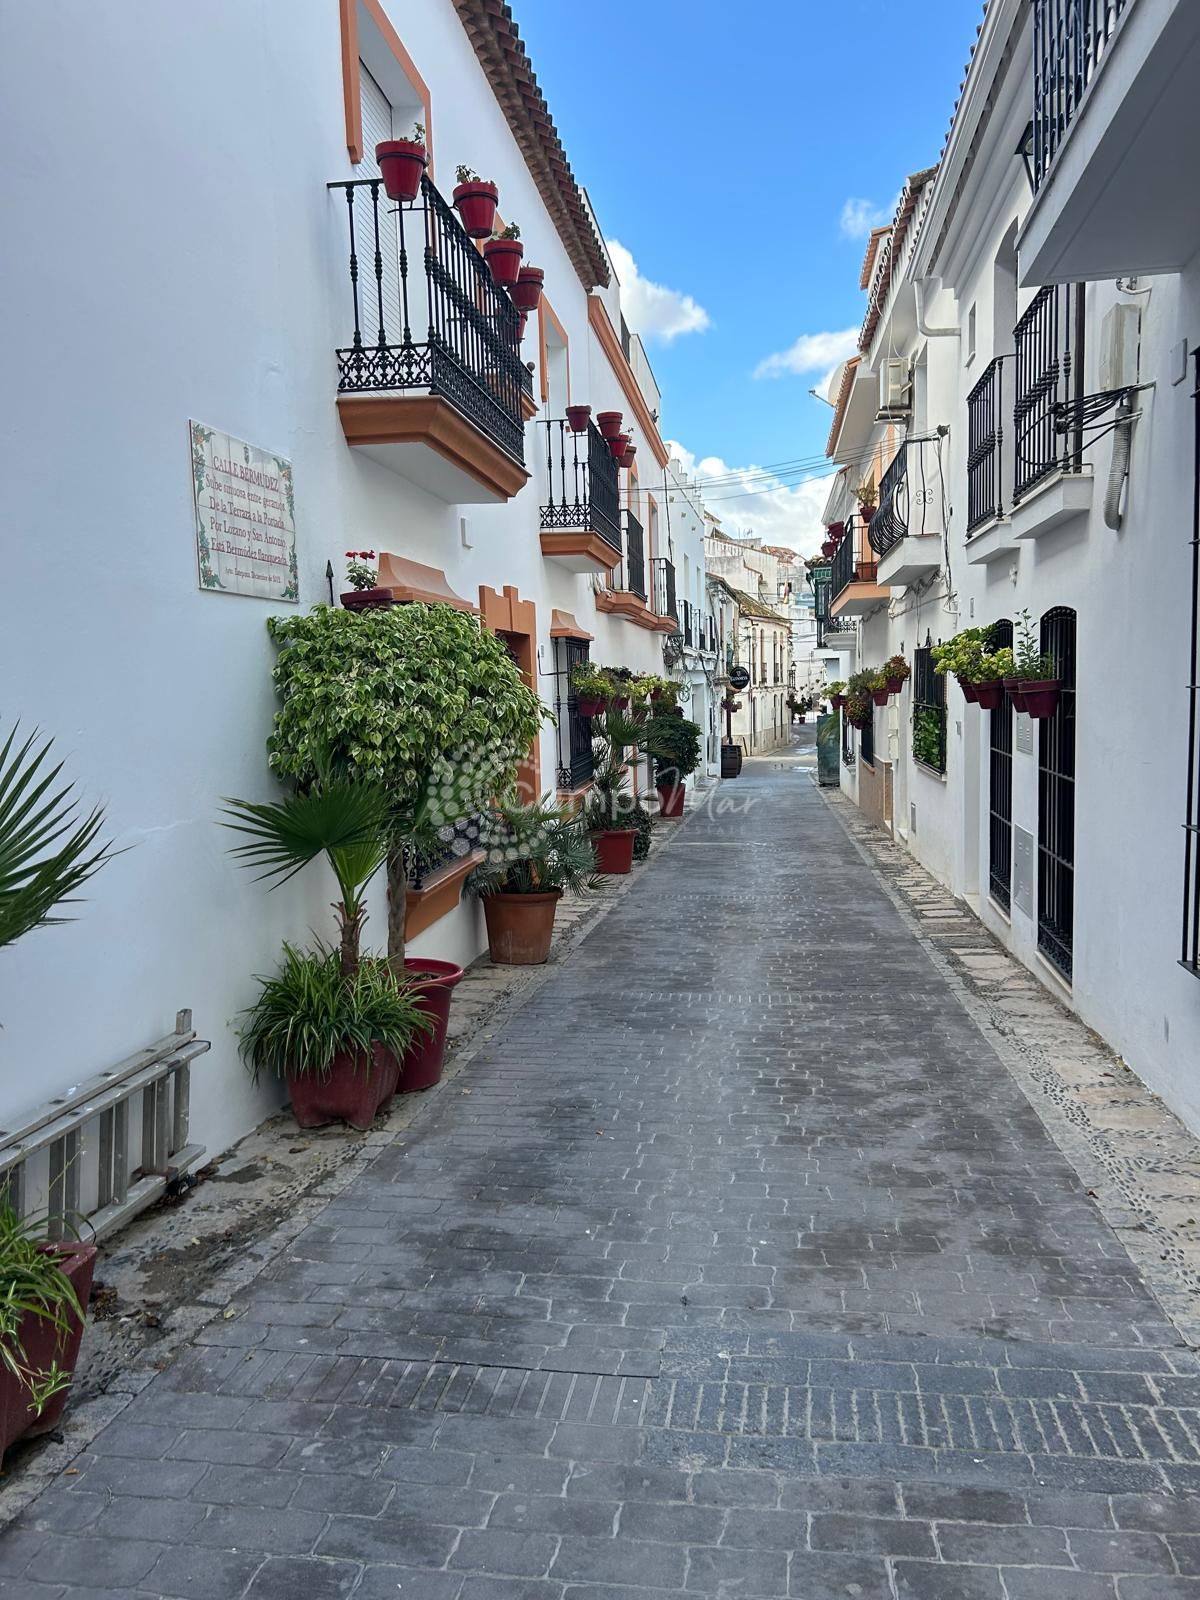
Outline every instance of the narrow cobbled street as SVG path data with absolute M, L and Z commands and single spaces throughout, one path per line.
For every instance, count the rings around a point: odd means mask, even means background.
M 678 1595 L 855 1600 L 1163 1600 L 1200 1593 L 1200 1404 L 1200 1369 L 1017 1085 L 910 931 L 803 766 L 759 760 L 698 814 L 465 1072 L 432 1093 L 417 1119 L 184 1355 L 152 1382 L 0 1543 L 0 1594 L 43 1600 L 119 1595 L 297 1600 L 661 1600 Z

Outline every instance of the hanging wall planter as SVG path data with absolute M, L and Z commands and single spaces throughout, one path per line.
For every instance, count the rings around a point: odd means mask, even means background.
M 590 405 L 568 405 L 566 409 L 566 418 L 570 431 L 576 434 L 583 434 L 587 432 L 591 411 Z
M 1014 710 L 1023 713 L 1026 709 L 1024 691 L 1024 687 L 1019 679 L 1006 677 L 1004 681 L 1004 686 L 1008 693 Z
M 497 285 L 510 288 L 517 282 L 524 247 L 518 238 L 488 238 L 483 246 L 483 253 Z
M 958 682 L 965 701 L 969 704 L 974 704 L 978 702 L 978 692 L 976 686 L 963 678 L 959 677 Z
M 835 545 L 831 539 L 827 539 L 822 543 L 821 550 L 822 556 L 827 560 L 831 559 L 835 552 Z
M 395 603 L 391 587 L 374 587 L 373 588 L 343 592 L 340 596 L 342 605 L 345 609 L 356 612 L 377 608 L 389 607 Z
M 846 703 L 846 696 L 843 694 L 836 694 L 831 697 L 831 705 L 835 711 L 843 708 Z
M 611 456 L 619 463 L 630 443 L 629 435 L 623 433 L 619 433 L 606 439 Z
M 598 413 L 596 420 L 600 433 L 605 440 L 610 440 L 620 433 L 623 412 L 618 411 L 603 411 Z
M 463 969 L 455 963 L 428 958 L 405 960 L 404 968 L 414 985 L 414 996 L 435 1021 L 432 1031 L 418 1034 L 400 1062 L 400 1087 L 402 1092 L 425 1090 L 440 1081 L 444 1064 L 452 991 L 465 975 Z
M 991 682 L 982 682 L 974 685 L 976 701 L 982 710 L 991 711 L 999 710 L 1002 704 L 1005 690 L 1003 680 Z
M 493 232 L 499 192 L 495 183 L 474 178 L 457 183 L 452 195 L 452 201 L 459 213 L 464 230 L 472 239 L 489 239 Z
M 890 696 L 889 690 L 886 686 L 881 689 L 875 689 L 871 691 L 871 697 L 876 707 L 885 707 L 888 703 Z
M 627 447 L 620 459 L 619 465 L 627 470 L 633 467 L 637 446 L 631 443 Z
M 608 703 L 603 697 L 578 695 L 576 703 L 578 714 L 582 717 L 593 718 L 604 714 Z
M 514 305 L 522 311 L 531 313 L 538 308 L 543 290 L 544 270 L 537 267 L 525 266 L 520 268 L 517 280 L 510 291 Z
M 1055 679 L 1025 681 L 1020 685 L 1024 711 L 1033 719 L 1045 719 L 1054 715 L 1058 705 L 1060 693 L 1060 681 Z
M 410 204 L 419 195 L 421 179 L 427 167 L 427 151 L 424 143 L 413 140 L 391 140 L 377 144 L 375 153 L 387 195 L 391 200 Z

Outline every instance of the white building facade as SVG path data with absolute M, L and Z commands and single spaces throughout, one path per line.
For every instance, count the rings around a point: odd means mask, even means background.
M 938 170 L 908 180 L 895 222 L 876 248 L 860 354 L 841 401 L 833 458 L 852 474 L 885 453 L 877 511 L 831 561 L 829 616 L 855 618 L 859 666 L 903 652 L 914 671 L 901 696 L 875 712 L 866 740 L 854 735 L 843 779 L 852 795 L 979 915 L 1002 943 L 1091 1026 L 1193 1127 L 1200 1127 L 1200 914 L 1197 716 L 1196 351 L 1200 343 L 1200 211 L 1181 201 L 1176 181 L 1200 122 L 1188 71 L 1200 64 L 1200 10 L 1182 0 L 1060 7 L 1043 0 L 990 0 Z M 1025 616 L 1057 667 L 1058 706 L 1048 718 L 967 704 L 958 686 L 931 673 L 928 648 L 968 627 L 995 626 L 1002 645 Z M 845 481 L 827 508 L 831 524 L 854 512 Z M 1150 657 L 1135 647 L 1145 628 L 1156 642 Z
M 705 554 L 706 571 L 721 583 L 733 605 L 732 630 L 726 645 L 726 668 L 738 663 L 750 673 L 750 683 L 736 695 L 740 709 L 733 714 L 732 735 L 748 756 L 783 748 L 790 740 L 791 715 L 786 703 L 791 665 L 791 627 L 787 609 L 787 578 L 782 575 L 791 565 L 752 538 L 735 539 L 717 529 L 709 532 Z
M 252 1086 L 237 1053 L 235 1021 L 284 941 L 325 925 L 331 889 L 316 869 L 271 895 L 231 863 L 218 818 L 222 796 L 271 797 L 265 750 L 275 708 L 267 617 L 338 598 L 348 550 L 373 552 L 397 601 L 433 598 L 471 611 L 505 638 L 522 672 L 559 719 L 545 727 L 521 774 L 528 790 L 583 794 L 591 751 L 566 675 L 578 658 L 664 673 L 664 642 L 680 632 L 659 393 L 640 344 L 621 318 L 621 291 L 509 15 L 479 0 L 345 0 L 304 7 L 217 0 L 200 11 L 133 1 L 75 11 L 67 50 L 58 7 L 27 7 L 6 17 L 0 109 L 10 151 L 37 128 L 37 155 L 6 166 L 6 211 L 29 218 L 37 247 L 8 254 L 8 371 L 20 375 L 22 402 L 2 433 L 10 536 L 26 582 L 7 591 L 1 628 L 8 717 L 49 732 L 86 797 L 102 802 L 120 854 L 94 882 L 74 924 L 35 934 L 0 956 L 0 1109 L 7 1118 L 167 1033 L 184 1005 L 214 1047 L 193 1073 L 192 1139 L 220 1150 L 277 1105 L 277 1085 Z M 525 264 L 544 270 L 544 293 L 523 330 L 449 203 L 460 162 L 499 185 L 499 221 L 519 223 Z M 464 867 L 456 860 L 415 882 L 408 901 L 413 953 L 469 962 L 487 946 L 477 904 L 459 900 Z M 271 487 L 265 539 L 281 552 L 275 566 L 244 562 L 214 523 L 197 527 L 197 451 L 207 472 Z M 400 212 L 378 189 L 375 143 L 408 135 L 421 123 L 429 152 L 427 188 Z M 635 454 L 619 468 L 594 425 L 601 411 L 619 412 Z M 703 603 L 703 538 L 683 535 L 688 603 Z M 379 949 L 387 925 L 379 889 L 365 935 Z M 565 408 L 590 404 L 591 425 L 571 433 Z M 45 115 L 44 85 L 58 85 L 59 114 Z

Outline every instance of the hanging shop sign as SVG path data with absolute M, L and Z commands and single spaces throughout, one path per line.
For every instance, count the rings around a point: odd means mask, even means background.
M 750 671 L 743 665 L 734 665 L 729 669 L 728 676 L 729 683 L 736 690 L 744 690 L 750 683 Z
M 190 427 L 199 588 L 206 592 L 247 595 L 279 602 L 299 602 L 293 475 L 291 461 L 191 420 Z

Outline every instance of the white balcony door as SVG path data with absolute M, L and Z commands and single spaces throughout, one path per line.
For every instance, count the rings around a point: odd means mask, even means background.
M 376 343 L 379 319 L 379 302 L 375 266 L 375 239 L 370 190 L 361 188 L 355 192 L 355 231 L 359 270 L 360 318 L 364 342 L 369 346 Z M 383 323 L 388 345 L 399 345 L 404 341 L 400 296 L 399 249 L 395 202 L 390 201 L 381 188 L 379 207 L 380 252 L 382 257 L 382 291 Z M 360 62 L 361 108 L 363 155 L 357 176 L 367 179 L 380 176 L 375 156 L 376 144 L 408 135 L 408 125 L 395 134 L 392 103 L 364 64 Z M 419 264 L 424 246 L 419 213 L 405 218 L 410 270 L 414 257 Z

